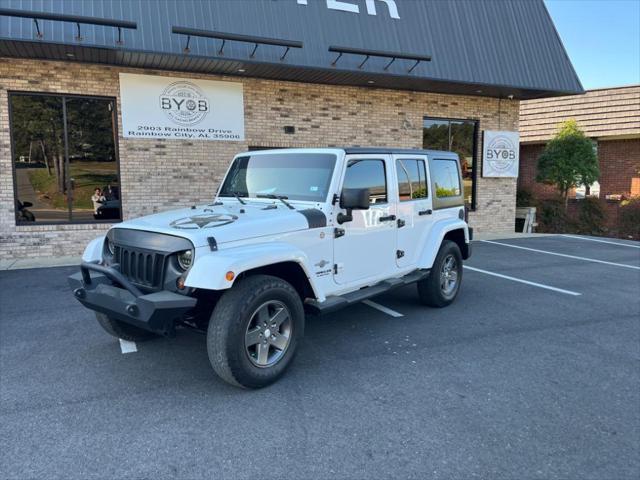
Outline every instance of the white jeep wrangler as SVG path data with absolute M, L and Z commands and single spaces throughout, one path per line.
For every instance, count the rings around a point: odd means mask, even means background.
M 173 335 L 177 326 L 187 326 L 206 332 L 209 358 L 215 372 L 227 382 L 250 389 L 266 386 L 280 377 L 292 361 L 304 331 L 305 313 L 322 313 L 352 304 L 402 285 L 416 283 L 420 302 L 438 308 L 452 303 L 459 291 L 462 278 L 462 261 L 471 255 L 471 231 L 465 220 L 462 179 L 457 155 L 448 152 L 378 148 L 277 149 L 236 155 L 213 203 L 139 218 L 115 225 L 106 235 L 91 242 L 85 250 L 80 272 L 68 278 L 75 296 L 84 306 L 95 311 L 99 323 L 109 334 L 135 342 L 157 335 Z

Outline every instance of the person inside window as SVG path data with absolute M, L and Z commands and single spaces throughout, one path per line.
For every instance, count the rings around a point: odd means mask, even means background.
M 99 208 L 106 200 L 100 188 L 96 188 L 94 192 L 94 194 L 91 198 L 94 208 L 94 214 L 98 214 L 98 210 Z

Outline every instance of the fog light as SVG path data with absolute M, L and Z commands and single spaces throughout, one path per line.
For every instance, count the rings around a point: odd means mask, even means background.
M 232 281 L 235 277 L 235 276 L 234 272 L 230 271 L 228 271 L 225 276 L 226 280 L 228 281 Z
M 179 277 L 176 282 L 176 285 L 179 290 L 183 290 L 185 287 L 185 281 L 183 277 Z

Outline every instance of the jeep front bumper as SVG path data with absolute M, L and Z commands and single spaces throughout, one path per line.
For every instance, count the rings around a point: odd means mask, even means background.
M 195 306 L 198 299 L 167 291 L 161 291 L 148 294 L 143 293 L 114 268 L 92 263 L 83 262 L 79 273 L 69 276 L 68 280 L 75 297 L 87 308 L 103 313 L 114 319 L 122 321 L 140 328 L 162 334 L 167 334 L 171 332 L 174 320 L 178 319 Z

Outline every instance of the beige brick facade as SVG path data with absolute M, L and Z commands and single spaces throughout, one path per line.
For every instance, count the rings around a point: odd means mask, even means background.
M 285 82 L 258 79 L 146 70 L 73 63 L 0 58 L 0 259 L 80 254 L 87 242 L 107 229 L 109 225 L 53 225 L 15 226 L 14 197 L 7 91 L 26 91 L 109 96 L 116 98 L 118 106 L 118 131 L 122 131 L 118 73 L 124 72 L 243 82 L 244 88 L 246 141 L 242 142 L 199 141 L 119 138 L 119 153 L 124 219 L 211 200 L 232 156 L 252 146 L 306 147 L 311 146 L 384 146 L 422 148 L 422 121 L 424 116 L 480 120 L 480 130 L 518 130 L 518 102 L 490 98 Z M 470 214 L 470 223 L 478 232 L 514 230 L 516 179 L 482 178 L 478 171 L 477 188 L 477 211 Z M 283 127 L 289 125 L 297 127 L 294 135 L 285 135 Z

